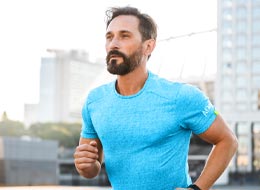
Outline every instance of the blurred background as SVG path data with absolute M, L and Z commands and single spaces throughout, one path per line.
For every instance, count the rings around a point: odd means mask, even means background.
M 91 180 L 80 177 L 74 168 L 73 157 L 74 150 L 77 145 L 81 128 L 81 107 L 90 89 L 115 79 L 107 73 L 105 61 L 105 9 L 114 6 L 134 6 L 153 17 L 158 24 L 158 39 L 157 46 L 148 63 L 149 69 L 155 73 L 172 81 L 186 82 L 197 86 L 205 93 L 223 116 L 237 136 L 239 141 L 239 148 L 229 167 L 216 183 L 220 185 L 242 185 L 251 184 L 260 185 L 260 0 L 181 0 L 148 1 L 128 0 L 98 0 L 94 1 L 76 0 L 5 0 L 0 2 L 0 22 L 1 26 L 0 35 L 0 186 L 35 185 L 109 186 L 109 182 L 107 178 L 104 165 L 99 176 Z M 189 156 L 190 174 L 195 181 L 201 171 L 211 147 L 193 134 Z

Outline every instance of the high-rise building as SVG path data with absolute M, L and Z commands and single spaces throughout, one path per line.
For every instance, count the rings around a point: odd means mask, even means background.
M 50 55 L 43 57 L 42 56 L 40 74 L 40 93 L 39 104 L 35 105 L 25 105 L 25 124 L 28 125 L 35 122 L 77 122 L 81 121 L 81 109 L 88 90 L 95 81 L 97 76 L 98 76 L 102 73 L 104 66 L 103 64 L 93 63 L 89 61 L 88 53 L 80 50 L 48 50 Z
M 237 135 L 239 142 L 239 146 L 238 151 L 231 165 L 231 173 L 251 173 L 260 172 L 260 0 L 218 0 L 218 73 L 216 87 L 216 106 L 225 118 Z

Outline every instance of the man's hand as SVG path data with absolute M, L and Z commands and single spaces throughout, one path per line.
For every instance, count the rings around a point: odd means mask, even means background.
M 98 153 L 97 142 L 93 140 L 88 143 L 79 145 L 76 149 L 74 155 L 74 161 L 77 171 L 83 176 L 87 178 L 92 178 L 98 175 L 99 172 L 101 168 L 101 164 L 99 160 L 97 159 L 99 158 Z

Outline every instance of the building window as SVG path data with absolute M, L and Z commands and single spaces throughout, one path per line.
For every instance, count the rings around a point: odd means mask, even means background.
M 255 18 L 260 18 L 260 7 L 259 6 L 255 6 L 252 11 L 252 16 L 255 20 Z
M 223 20 L 222 27 L 223 34 L 224 33 L 231 34 L 232 32 L 232 22 L 229 20 Z
M 260 171 L 260 122 L 255 122 L 253 126 L 253 170 L 256 171 Z
M 232 7 L 232 0 L 223 0 L 223 7 Z
M 246 21 L 242 20 L 244 21 L 240 20 L 242 21 L 238 21 L 237 24 L 236 28 L 237 32 L 242 33 L 246 33 L 247 31 L 247 25 Z
M 260 109 L 260 90 L 256 89 L 252 89 L 251 94 L 251 105 L 252 111 L 259 111 Z
M 247 11 L 246 7 L 240 7 L 237 9 L 236 16 L 238 19 L 246 19 L 248 14 L 247 15 Z
M 236 84 L 236 86 L 241 88 L 242 87 L 247 87 L 248 86 L 248 82 L 247 77 L 242 76 L 238 76 L 240 77 L 237 77 Z
M 247 67 L 246 62 L 238 62 L 236 66 L 236 73 L 239 74 L 246 74 L 248 71 L 248 65 Z
M 260 4 L 260 0 L 253 0 L 252 3 L 254 5 Z
M 256 76 L 258 75 L 256 75 L 252 77 L 252 83 L 253 87 L 260 87 L 260 75 Z
M 245 102 L 248 98 L 246 89 L 238 89 L 236 95 L 236 99 L 237 101 L 241 101 Z
M 232 53 L 230 49 L 225 48 L 224 50 L 223 48 L 222 54 L 223 58 L 223 62 L 231 62 L 232 58 Z
M 245 5 L 249 2 L 246 0 L 237 0 L 237 2 L 236 0 L 237 4 L 241 5 Z
M 253 22 L 252 23 L 252 29 L 253 33 L 255 33 L 260 32 L 260 22 L 255 22 L 257 21 Z
M 233 110 L 232 108 L 232 104 L 228 103 L 223 101 L 221 107 L 223 108 L 221 110 L 224 112 L 229 112 Z
M 223 83 L 222 81 L 223 87 L 227 88 L 231 88 L 233 85 L 232 78 L 228 76 L 223 76 Z M 231 92 L 225 91 L 229 93 Z
M 225 91 L 224 93 L 223 91 L 223 96 L 222 97 L 223 101 L 224 101 L 228 102 L 233 100 L 232 95 L 233 94 L 229 91 Z
M 258 110 L 260 110 L 260 88 L 258 91 Z
M 260 46 L 260 35 L 258 34 L 253 34 L 252 37 L 252 45 L 256 46 Z
M 251 101 L 257 102 L 258 100 L 258 90 L 256 89 L 252 89 L 251 94 Z
M 247 58 L 247 53 L 246 48 L 238 48 L 236 52 L 236 54 L 237 60 L 241 61 L 245 61 Z
M 245 35 L 238 35 L 236 41 L 237 46 L 242 47 L 246 47 L 247 43 L 247 36 Z
M 227 90 L 223 92 L 223 96 L 222 97 L 223 101 L 227 101 L 228 102 L 233 100 L 232 95 L 233 94 L 229 91 Z
M 226 9 L 223 9 L 222 14 L 222 18 L 224 23 L 224 20 L 230 20 L 228 21 L 232 20 L 232 9 L 228 8 L 224 8 Z
M 236 127 L 238 142 L 239 140 L 239 145 L 237 153 L 237 159 L 236 164 L 237 162 L 237 167 L 238 171 L 245 172 L 247 169 L 249 165 L 249 158 L 250 144 L 250 140 L 249 136 L 250 128 L 249 124 L 245 122 L 238 122 Z
M 252 64 L 252 73 L 256 74 L 260 74 L 260 61 L 254 61 Z
M 259 110 L 258 107 L 258 103 L 257 102 L 253 102 L 251 105 L 252 109 L 252 111 L 258 111 Z
M 254 47 L 252 50 L 252 56 L 253 60 L 260 60 L 260 47 Z
M 248 110 L 248 107 L 246 103 L 241 103 L 239 100 L 237 104 L 236 102 L 236 107 L 238 111 L 244 112 Z
M 233 44 L 232 43 L 231 36 L 227 35 L 223 35 L 222 38 L 222 47 L 225 48 L 232 48 Z
M 224 65 L 223 66 L 222 69 L 223 73 L 228 74 L 232 74 L 232 62 L 226 62 L 222 64 Z M 231 84 L 231 79 L 229 84 L 228 82 L 228 85 Z

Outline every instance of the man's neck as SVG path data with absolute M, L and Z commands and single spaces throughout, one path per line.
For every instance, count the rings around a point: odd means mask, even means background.
M 148 77 L 148 73 L 147 69 L 138 68 L 128 74 L 123 76 L 118 76 L 117 79 L 116 88 L 118 93 L 122 95 L 127 96 L 135 94 L 139 92 L 143 87 Z

